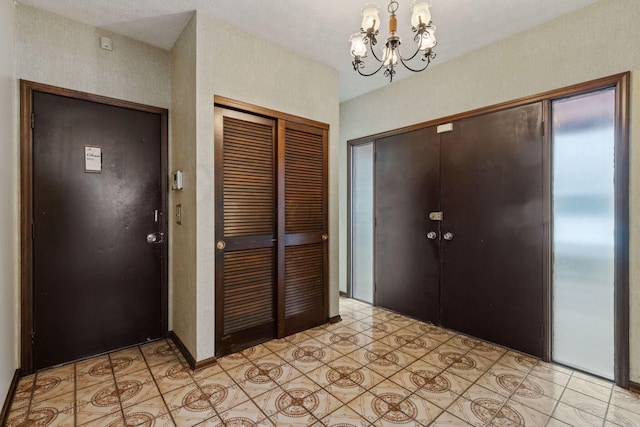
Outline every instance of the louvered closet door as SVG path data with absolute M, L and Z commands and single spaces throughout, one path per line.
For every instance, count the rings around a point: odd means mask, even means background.
M 327 168 L 327 130 L 290 123 L 280 122 L 279 162 L 284 164 L 284 176 L 281 175 L 281 185 L 284 184 L 284 204 L 280 198 L 279 221 L 279 241 L 284 243 L 279 245 L 279 268 L 281 285 L 280 304 L 284 309 L 280 310 L 279 335 L 288 335 L 326 322 L 328 317 L 328 273 Z
M 276 249 L 275 245 L 276 215 L 276 174 L 275 170 L 276 128 L 275 121 L 251 115 L 216 107 L 215 115 L 216 171 L 216 355 L 224 355 L 275 337 L 276 329 Z

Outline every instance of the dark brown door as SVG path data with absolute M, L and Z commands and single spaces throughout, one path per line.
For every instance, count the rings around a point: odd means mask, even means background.
M 374 304 L 426 321 L 439 323 L 440 293 L 440 259 L 439 222 L 429 219 L 430 212 L 439 212 L 440 182 L 440 144 L 436 129 L 432 127 L 376 140 L 375 147 L 375 287 Z
M 441 134 L 442 165 L 441 176 L 443 221 L 442 324 L 446 327 L 538 356 L 543 354 L 543 184 L 542 104 L 538 103 L 456 121 L 452 132 Z
M 147 243 L 147 234 L 165 232 L 162 212 L 164 204 L 162 166 L 162 115 L 38 92 L 32 96 L 35 125 L 33 132 L 33 313 L 34 331 L 33 342 L 34 368 L 39 369 L 157 338 L 163 334 L 163 254 L 165 245 L 160 234 L 155 235 L 159 243 Z M 93 162 L 86 163 L 87 154 L 92 154 Z M 93 152 L 87 153 L 86 146 L 93 146 Z
M 288 335 L 326 322 L 328 315 L 328 278 L 327 147 L 327 130 L 293 123 L 280 121 L 279 160 L 282 169 L 280 188 L 285 187 L 279 205 L 279 277 L 281 290 L 279 335 Z
M 216 209 L 216 355 L 224 355 L 276 337 L 276 172 L 275 168 L 276 138 L 276 121 L 231 110 L 215 107 L 216 173 L 216 191 L 218 195 Z

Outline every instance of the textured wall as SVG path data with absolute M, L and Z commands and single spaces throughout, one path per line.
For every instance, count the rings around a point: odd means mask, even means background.
M 16 5 L 16 74 L 18 78 L 156 106 L 166 108 L 170 107 L 170 61 L 168 52 L 154 47 L 31 7 Z M 113 51 L 107 51 L 100 48 L 99 39 L 103 34 L 113 39 Z
M 640 15 L 640 3 L 636 0 L 605 0 L 591 6 L 438 66 L 415 76 L 341 104 L 340 109 L 341 162 L 340 169 L 341 207 L 346 207 L 346 141 L 389 130 L 582 82 L 630 70 L 640 70 L 640 52 L 637 47 L 640 31 L 637 20 Z M 640 115 L 633 113 L 640 105 L 638 77 L 638 72 L 633 77 L 631 140 L 632 163 L 631 168 L 631 328 L 632 381 L 640 382 L 640 328 L 637 323 L 640 313 L 640 264 L 636 255 L 640 247 L 640 156 L 635 148 L 640 142 Z M 346 209 L 341 209 L 340 226 L 345 229 L 347 222 Z M 346 253 L 346 238 L 341 241 L 341 253 Z M 346 278 L 346 269 L 341 276 L 342 287 Z
M 0 152 L 0 200 L 3 206 L 0 210 L 0 344 L 0 402 L 3 402 L 15 371 L 18 367 L 17 354 L 18 341 L 17 336 L 18 324 L 17 295 L 19 287 L 17 272 L 18 260 L 18 236 L 17 232 L 18 202 L 17 198 L 18 186 L 18 152 L 15 134 L 16 104 L 16 83 L 14 77 L 14 6 L 13 1 L 0 2 L 0 94 Z
M 196 308 L 197 301 L 196 280 L 196 131 L 196 20 L 195 14 L 171 50 L 171 97 L 172 101 L 170 114 L 171 122 L 171 138 L 173 142 L 170 148 L 170 171 L 182 170 L 184 174 L 184 190 L 170 192 L 170 214 L 169 218 L 171 273 L 172 293 L 169 299 L 173 301 L 172 320 L 172 328 L 194 356 L 196 351 Z M 175 204 L 182 204 L 182 226 L 175 223 Z
M 197 156 L 198 256 L 198 361 L 210 356 L 214 353 L 214 267 L 212 262 L 215 251 L 214 226 L 213 149 L 214 137 L 213 114 L 213 95 L 223 96 L 283 112 L 327 123 L 331 126 L 329 140 L 329 197 L 330 316 L 338 315 L 338 176 L 336 172 L 338 157 L 338 123 L 339 119 L 338 76 L 336 71 L 318 63 L 295 55 L 280 47 L 245 33 L 238 29 L 199 12 L 197 30 L 197 139 L 198 143 Z

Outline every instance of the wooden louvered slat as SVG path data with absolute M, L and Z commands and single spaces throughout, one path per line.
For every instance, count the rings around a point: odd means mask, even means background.
M 228 334 L 274 321 L 275 257 L 273 248 L 262 248 L 233 252 L 225 252 L 224 257 L 224 333 Z
M 324 270 L 323 263 L 324 247 L 322 243 L 309 244 L 311 245 L 291 246 L 285 248 L 285 317 L 291 317 L 310 310 L 324 307 Z
M 324 218 L 324 189 L 326 182 L 323 160 L 324 152 L 324 140 L 322 135 L 287 128 L 285 132 L 285 228 L 286 234 L 300 233 L 324 232 L 325 223 Z
M 224 167 L 223 180 L 224 216 L 224 238 L 274 233 L 275 216 L 274 187 L 274 148 L 273 127 L 265 124 L 252 122 L 230 117 L 223 117 L 223 134 L 224 142 L 223 147 Z

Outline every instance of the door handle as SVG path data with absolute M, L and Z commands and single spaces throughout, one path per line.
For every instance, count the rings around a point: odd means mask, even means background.
M 444 239 L 448 241 L 450 241 L 452 240 L 454 236 L 453 233 L 449 232 L 446 232 L 443 236 Z
M 437 233 L 433 231 L 431 231 L 426 234 L 426 237 L 431 240 L 435 240 L 437 237 Z
M 157 232 L 155 233 L 151 233 L 146 236 L 147 243 L 160 243 L 164 242 L 164 233 L 162 232 Z
M 221 250 L 225 249 L 226 245 L 226 242 L 223 240 L 221 240 L 216 243 L 216 248 L 220 250 Z

